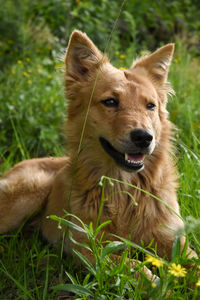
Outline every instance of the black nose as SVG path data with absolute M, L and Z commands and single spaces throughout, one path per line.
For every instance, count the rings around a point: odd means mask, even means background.
M 153 138 L 152 134 L 147 130 L 141 129 L 136 129 L 132 131 L 131 132 L 130 134 L 131 140 L 135 145 L 136 146 L 140 148 L 147 148 L 150 144 Z

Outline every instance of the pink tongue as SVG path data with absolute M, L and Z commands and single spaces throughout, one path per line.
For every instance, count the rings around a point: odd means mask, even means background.
M 143 160 L 144 154 L 140 153 L 136 154 L 128 154 L 128 159 L 131 161 L 135 161 L 135 162 Z

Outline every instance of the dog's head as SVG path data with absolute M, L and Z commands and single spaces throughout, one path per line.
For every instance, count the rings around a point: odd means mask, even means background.
M 155 151 L 155 149 L 159 147 L 161 139 L 161 133 L 165 124 L 167 112 L 166 111 L 167 93 L 172 91 L 167 83 L 168 70 L 170 65 L 175 45 L 171 44 L 166 45 L 147 57 L 143 57 L 135 61 L 129 70 L 120 70 L 111 65 L 108 59 L 101 53 L 87 36 L 87 35 L 79 31 L 74 31 L 71 36 L 65 59 L 66 71 L 65 75 L 67 96 L 69 100 L 68 111 L 68 125 L 67 129 L 68 141 L 73 151 L 78 150 L 80 139 L 83 147 L 85 146 L 84 152 L 98 160 L 104 159 L 107 163 L 114 163 L 127 171 L 139 171 L 143 169 L 145 162 Z

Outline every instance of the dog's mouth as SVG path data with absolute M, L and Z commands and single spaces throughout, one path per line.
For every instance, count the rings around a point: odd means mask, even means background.
M 143 169 L 144 165 L 145 154 L 140 152 L 136 153 L 122 153 L 116 150 L 105 138 L 101 137 L 99 139 L 101 144 L 103 148 L 115 161 L 118 166 L 125 170 L 130 172 L 134 171 L 138 171 L 142 169 Z

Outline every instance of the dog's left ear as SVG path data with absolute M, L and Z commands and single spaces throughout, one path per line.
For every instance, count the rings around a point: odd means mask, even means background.
M 72 80 L 81 80 L 79 81 L 85 80 L 90 71 L 94 70 L 99 67 L 101 61 L 103 57 L 101 53 L 93 43 L 88 37 L 86 34 L 78 30 L 74 30 L 70 38 L 66 54 L 64 60 L 66 68 L 66 72 L 67 76 L 71 77 Z
M 147 74 L 150 78 L 155 84 L 160 86 L 165 84 L 166 83 L 169 69 L 173 55 L 174 49 L 174 44 L 171 43 L 164 46 L 159 49 L 152 54 L 146 57 L 142 58 L 138 60 L 134 63 L 133 64 L 131 68 L 132 69 L 147 73 Z

